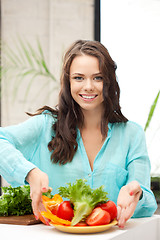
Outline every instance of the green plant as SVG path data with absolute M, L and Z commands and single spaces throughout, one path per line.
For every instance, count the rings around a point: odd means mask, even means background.
M 160 204 L 160 177 L 153 177 L 152 175 L 151 180 L 151 188 L 156 198 L 158 204 L 159 202 Z M 154 114 L 159 98 L 160 94 L 160 90 L 159 90 L 151 106 L 148 116 L 145 126 L 144 130 L 146 131 L 150 124 Z
M 155 99 L 154 100 L 152 105 L 151 106 L 147 120 L 145 125 L 144 130 L 146 131 L 149 126 L 151 121 L 153 117 L 153 115 L 155 111 L 158 101 L 160 94 L 160 89 L 157 94 Z
M 26 87 L 24 96 L 24 100 L 26 100 L 31 89 L 33 82 L 41 77 L 43 78 L 44 82 L 41 87 L 42 88 L 39 88 L 36 96 L 35 97 L 49 84 L 49 80 L 55 83 L 53 88 L 49 90 L 48 89 L 47 95 L 48 95 L 53 92 L 54 89 L 58 87 L 58 82 L 57 80 L 48 68 L 40 42 L 37 39 L 37 45 L 36 50 L 27 40 L 23 40 L 19 37 L 18 36 L 18 40 L 14 42 L 14 50 L 8 44 L 4 43 L 1 44 L 2 60 L 0 71 L 2 78 L 5 78 L 6 83 L 2 85 L 5 89 L 5 85 L 10 85 L 11 81 L 15 79 L 13 86 L 13 99 L 14 101 L 16 97 L 19 89 L 23 81 L 25 81 Z

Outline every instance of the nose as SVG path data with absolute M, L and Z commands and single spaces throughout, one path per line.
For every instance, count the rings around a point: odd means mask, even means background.
M 92 80 L 88 78 L 89 79 L 86 79 L 84 88 L 85 88 L 86 91 L 93 91 L 94 87 L 93 81 Z

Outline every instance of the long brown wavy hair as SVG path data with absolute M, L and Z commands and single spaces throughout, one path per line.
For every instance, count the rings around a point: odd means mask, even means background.
M 68 162 L 71 162 L 76 151 L 78 146 L 76 139 L 77 137 L 77 127 L 82 127 L 84 118 L 81 110 L 78 104 L 74 100 L 71 95 L 70 86 L 70 67 L 72 62 L 75 57 L 83 54 L 92 56 L 96 57 L 99 61 L 99 68 L 103 78 L 103 82 L 104 114 L 101 120 L 101 130 L 102 136 L 107 136 L 107 123 L 109 122 L 113 123 L 118 122 L 128 122 L 127 118 L 122 114 L 119 102 L 120 92 L 119 86 L 117 81 L 115 72 L 117 67 L 115 63 L 110 56 L 108 51 L 101 43 L 96 41 L 79 40 L 74 43 L 71 46 L 65 54 L 62 68 L 61 79 L 61 89 L 59 95 L 59 100 L 58 104 L 55 109 L 45 106 L 37 111 L 36 115 L 41 113 L 46 110 L 50 111 L 53 115 L 56 120 L 52 127 L 55 135 L 52 138 L 48 145 L 49 150 L 52 152 L 51 157 L 51 161 L 54 163 L 64 164 Z

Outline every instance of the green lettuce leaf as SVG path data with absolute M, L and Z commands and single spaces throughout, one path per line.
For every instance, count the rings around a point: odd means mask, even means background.
M 73 205 L 74 207 L 74 216 L 71 223 L 72 226 L 85 219 L 92 211 L 95 207 L 97 205 L 100 203 L 108 202 L 107 201 L 108 199 L 106 195 L 107 195 L 107 192 L 103 191 L 103 186 L 98 187 L 100 188 L 93 189 L 88 185 L 86 184 L 86 180 L 78 179 L 75 183 L 71 184 L 72 183 L 67 183 L 68 187 L 60 187 L 58 188 L 59 192 L 59 196 L 60 195 L 65 198 L 68 198 Z

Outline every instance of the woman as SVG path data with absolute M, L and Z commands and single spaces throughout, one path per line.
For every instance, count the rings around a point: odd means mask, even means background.
M 131 216 L 136 217 L 142 217 L 151 216 L 156 209 L 156 202 L 153 194 L 150 189 L 150 164 L 146 148 L 144 133 L 140 126 L 128 120 L 121 112 L 119 101 L 120 92 L 115 73 L 116 67 L 107 50 L 101 43 L 94 41 L 85 41 L 79 40 L 74 43 L 65 54 L 61 78 L 61 90 L 59 96 L 59 102 L 56 109 L 52 109 L 48 107 L 43 107 L 31 118 L 25 122 L 16 126 L 1 128 L 0 135 L 1 139 L 0 158 L 0 173 L 8 182 L 14 186 L 25 184 L 27 181 L 30 185 L 31 191 L 32 205 L 35 216 L 38 218 L 41 204 L 41 193 L 47 191 L 49 185 L 53 188 L 53 193 L 56 193 L 58 187 L 63 186 L 68 182 L 72 182 L 79 178 L 86 178 L 93 189 L 103 184 L 110 200 L 114 201 L 117 205 L 118 213 L 118 225 L 123 228 L 126 222 Z

